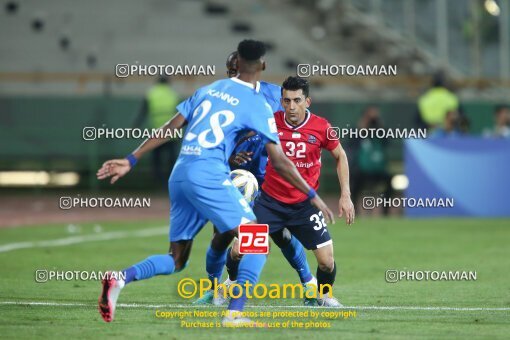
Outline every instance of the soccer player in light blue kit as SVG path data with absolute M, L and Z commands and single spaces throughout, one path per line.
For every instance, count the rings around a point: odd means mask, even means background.
M 154 255 L 122 271 L 122 275 L 113 271 L 102 283 L 103 287 L 99 300 L 99 311 L 105 322 L 111 322 L 114 318 L 116 303 L 121 290 L 127 284 L 133 281 L 147 279 L 157 275 L 167 275 L 184 270 L 190 253 L 193 239 L 209 220 L 218 228 L 219 232 L 213 239 L 207 252 L 207 270 L 212 281 L 220 278 L 225 264 L 227 248 L 237 233 L 239 224 L 256 222 L 252 209 L 230 180 L 228 160 L 238 140 L 248 131 L 256 130 L 264 140 L 267 152 L 278 172 L 290 183 L 311 198 L 311 204 L 321 210 L 330 222 L 334 219 L 333 213 L 300 175 L 294 165 L 284 154 L 279 143 L 273 114 L 260 90 L 260 74 L 264 67 L 263 57 L 265 50 L 263 43 L 251 40 L 243 40 L 238 47 L 239 77 L 220 80 L 197 90 L 194 95 L 177 106 L 178 112 L 162 129 L 178 129 L 187 124 L 180 154 L 169 180 L 169 192 L 172 203 L 170 217 L 170 249 L 168 254 Z M 111 178 L 112 184 L 129 172 L 141 156 L 169 140 L 162 138 L 150 138 L 124 159 L 111 160 L 104 163 L 97 173 L 99 179 Z M 243 257 L 239 266 L 238 284 L 249 282 L 255 285 L 266 260 L 266 256 L 261 254 L 250 254 Z M 243 311 L 247 293 L 243 292 L 239 299 L 232 299 L 228 312 L 222 321 L 225 326 L 242 325 L 250 321 L 243 318 L 236 311 Z
M 241 169 L 249 171 L 256 177 L 260 189 L 264 180 L 268 158 L 267 152 L 261 136 L 253 131 L 242 137 L 235 148 L 233 153 L 229 160 L 231 169 Z M 289 263 L 296 271 L 302 284 L 307 288 L 313 289 L 312 285 L 317 287 L 317 280 L 313 275 L 308 264 L 304 247 L 286 228 L 270 235 L 274 243 L 278 246 Z M 260 81 L 260 85 L 261 91 L 273 112 L 282 111 L 281 98 L 282 93 L 281 86 L 263 81 Z M 238 267 L 236 261 L 240 260 L 232 254 L 232 247 L 228 247 L 226 265 L 228 275 L 227 279 L 222 283 L 227 287 L 236 282 L 238 274 Z M 208 304 L 223 305 L 227 300 L 226 295 L 222 290 L 224 286 L 220 286 L 216 295 L 212 289 L 194 302 L 195 305 Z M 237 62 L 237 50 L 228 55 L 226 63 L 228 77 L 234 77 L 238 75 Z M 309 299 L 305 298 L 305 305 L 309 303 Z M 253 208 L 254 200 L 250 203 Z

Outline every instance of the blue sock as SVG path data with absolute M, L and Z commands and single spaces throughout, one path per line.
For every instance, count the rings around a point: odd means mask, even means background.
M 309 282 L 312 278 L 312 274 L 309 266 L 307 261 L 306 254 L 304 248 L 300 242 L 298 241 L 296 237 L 292 236 L 289 244 L 283 248 L 281 250 L 283 254 L 289 263 L 297 272 L 300 278 L 301 283 Z
M 128 268 L 123 271 L 126 277 L 125 282 L 126 284 L 132 281 L 137 280 L 142 280 L 150 278 L 157 275 L 168 275 L 173 273 L 175 269 L 175 265 L 174 260 L 172 256 L 168 254 L 162 255 L 153 255 L 142 261 Z
M 242 257 L 239 266 L 239 270 L 237 279 L 237 283 L 244 289 L 245 282 L 249 281 L 253 285 L 252 288 L 257 284 L 260 274 L 263 268 L 267 258 L 267 256 L 263 254 L 247 254 Z M 242 295 L 242 296 L 238 298 L 232 298 L 229 304 L 228 310 L 243 311 L 245 303 L 247 299 L 245 290 Z M 240 293 L 237 291 L 238 287 L 236 287 L 233 292 L 236 296 Z
M 128 269 L 123 270 L 125 277 L 125 283 L 128 283 L 135 280 L 136 274 L 136 268 L 132 266 L 133 267 L 126 268 Z
M 211 281 L 214 286 L 214 279 L 220 280 L 223 272 L 223 268 L 226 262 L 227 250 L 221 251 L 217 251 L 213 249 L 209 246 L 206 256 L 206 270 L 208 274 L 208 277 Z

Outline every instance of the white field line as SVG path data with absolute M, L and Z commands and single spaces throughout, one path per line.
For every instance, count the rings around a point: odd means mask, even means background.
M 135 231 L 123 231 L 107 232 L 95 234 L 79 236 L 73 236 L 64 238 L 40 241 L 35 241 L 12 243 L 0 245 L 0 253 L 21 249 L 47 247 L 52 247 L 65 246 L 87 242 L 102 241 L 134 237 L 147 237 L 168 234 L 168 227 L 159 227 L 155 228 L 152 228 Z
M 455 307 L 433 306 L 345 306 L 339 309 L 342 310 L 350 309 L 359 310 L 407 310 L 430 311 L 510 311 L 510 307 Z M 205 305 L 177 304 L 123 304 L 121 303 L 116 306 L 121 308 L 142 309 L 148 309 L 163 308 L 174 309 L 220 308 L 219 306 Z M 0 301 L 0 305 L 40 306 L 61 307 L 95 307 L 95 304 L 79 303 L 70 303 L 52 302 L 48 301 L 44 302 L 38 301 Z M 264 309 L 304 309 L 313 308 L 324 309 L 324 307 L 309 307 L 294 305 L 269 305 L 265 306 L 261 305 L 249 305 L 245 308 Z

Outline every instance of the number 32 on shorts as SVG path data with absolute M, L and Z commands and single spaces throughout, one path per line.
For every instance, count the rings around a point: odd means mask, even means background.
M 314 222 L 315 224 L 314 229 L 317 230 L 317 231 L 327 227 L 322 211 L 319 211 L 319 212 L 310 216 L 310 221 Z

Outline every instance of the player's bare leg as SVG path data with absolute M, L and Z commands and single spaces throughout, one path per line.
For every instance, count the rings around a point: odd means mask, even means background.
M 113 321 L 115 314 L 117 301 L 121 291 L 124 287 L 126 283 L 124 279 L 126 276 L 126 272 L 108 272 L 106 277 L 102 280 L 102 291 L 98 300 L 98 309 L 104 321 L 109 322 Z M 189 258 L 192 244 L 192 240 L 182 240 L 184 241 L 172 242 L 170 244 L 168 256 L 171 256 L 174 264 L 171 272 L 177 272 L 183 270 Z M 164 274 L 171 274 L 169 273 L 161 273 Z M 157 276 L 160 273 L 156 273 Z
M 333 254 L 333 245 L 330 244 L 314 250 L 314 254 L 316 257 L 318 265 L 317 271 L 318 293 L 317 303 L 319 306 L 330 307 L 342 307 L 342 305 L 332 294 L 334 293 L 331 290 L 335 280 L 336 274 L 336 266 Z
M 177 272 L 182 270 L 186 267 L 192 248 L 193 240 L 186 240 L 184 241 L 170 242 L 169 254 L 174 258 L 175 266 L 175 271 Z

